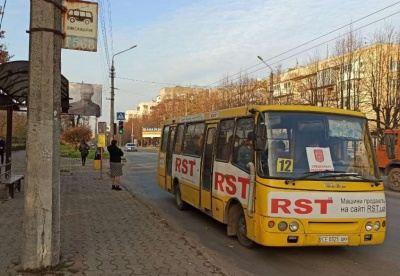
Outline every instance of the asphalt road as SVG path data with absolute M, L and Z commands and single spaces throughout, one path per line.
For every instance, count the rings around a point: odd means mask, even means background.
M 215 221 L 206 215 L 192 208 L 183 212 L 178 210 L 175 206 L 174 196 L 160 189 L 157 184 L 157 151 L 153 149 L 139 149 L 139 151 L 125 154 L 128 160 L 122 182 L 138 196 L 145 200 L 181 231 L 185 232 L 190 238 L 203 247 L 206 252 L 232 275 L 359 275 L 392 275 L 398 275 L 400 271 L 400 193 L 386 191 L 387 203 L 387 234 L 385 244 L 376 246 L 348 247 L 313 247 L 291 248 L 274 248 L 262 247 L 254 249 L 246 249 L 239 244 L 236 239 L 226 236 L 226 226 Z

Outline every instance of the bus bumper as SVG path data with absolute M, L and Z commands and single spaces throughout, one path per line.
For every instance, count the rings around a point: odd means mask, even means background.
M 315 231 L 310 234 L 310 229 L 305 229 L 300 221 L 298 221 L 300 226 L 297 232 L 292 232 L 288 229 L 281 231 L 278 230 L 276 225 L 270 228 L 267 225 L 267 221 L 270 221 L 271 219 L 264 218 L 259 220 L 259 224 L 254 224 L 259 226 L 254 229 L 254 236 L 249 233 L 255 242 L 265 246 L 285 247 L 308 246 L 349 246 L 372 245 L 382 244 L 385 241 L 386 227 L 381 228 L 377 231 L 373 230 L 368 232 L 360 227 L 356 227 L 351 229 L 347 229 L 341 224 L 332 224 L 329 228 L 315 229 Z M 382 217 L 379 221 L 384 221 Z M 291 218 L 288 222 L 293 221 Z M 362 221 L 360 224 L 363 225 Z
M 262 245 L 266 246 L 285 247 L 308 246 L 349 246 L 372 245 L 382 244 L 385 239 L 385 232 L 374 232 L 376 233 L 348 234 L 309 234 L 295 233 L 291 234 L 281 233 L 270 233 L 262 235 L 260 239 L 257 242 Z

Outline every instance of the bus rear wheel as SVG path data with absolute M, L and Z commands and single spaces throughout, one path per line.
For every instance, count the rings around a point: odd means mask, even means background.
M 235 223 L 236 233 L 239 243 L 243 246 L 247 248 L 252 248 L 256 247 L 256 243 L 248 238 L 247 235 L 247 228 L 245 215 L 243 211 L 244 210 L 238 210 L 237 214 L 236 215 L 236 221 Z
M 388 174 L 387 180 L 390 187 L 393 191 L 400 191 L 400 169 L 399 167 L 395 167 L 391 169 L 390 170 Z
M 180 210 L 186 210 L 188 208 L 188 204 L 182 199 L 180 189 L 178 184 L 175 188 L 175 195 L 177 208 Z

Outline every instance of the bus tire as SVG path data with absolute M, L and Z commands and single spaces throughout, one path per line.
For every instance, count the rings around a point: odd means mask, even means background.
M 238 240 L 241 245 L 247 248 L 252 248 L 256 247 L 256 243 L 248 238 L 247 235 L 247 228 L 245 215 L 242 208 L 238 208 L 238 212 L 236 214 L 236 223 L 235 221 L 236 235 Z
M 395 168 L 391 168 L 388 174 L 387 180 L 390 188 L 394 191 L 400 191 L 400 168 L 398 167 L 393 167 Z
M 177 208 L 180 210 L 186 210 L 188 208 L 188 204 L 182 199 L 180 190 L 179 185 L 176 185 L 175 190 L 175 195 Z

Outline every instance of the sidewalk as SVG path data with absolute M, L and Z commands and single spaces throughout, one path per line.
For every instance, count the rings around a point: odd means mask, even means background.
M 0 201 L 0 275 L 228 275 L 220 267 L 178 230 L 169 225 L 162 217 L 127 190 L 117 191 L 111 190 L 110 180 L 103 171 L 103 180 L 100 180 L 100 172 L 94 170 L 93 160 L 88 160 L 86 166 L 82 167 L 79 160 L 73 159 L 62 159 L 61 190 L 61 264 L 57 271 L 40 274 L 31 274 L 24 272 L 18 272 L 21 268 L 21 255 L 24 202 L 23 191 L 15 194 L 15 198 L 7 201 Z M 25 156 L 18 157 L 18 151 L 13 157 L 14 163 L 13 170 L 17 172 L 24 172 Z

